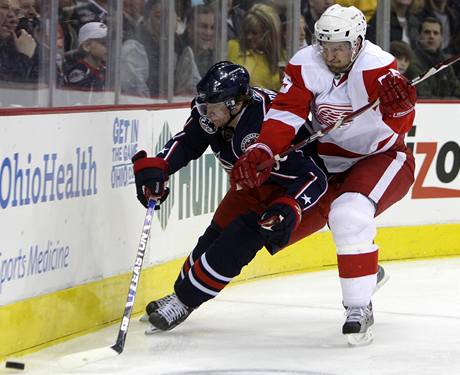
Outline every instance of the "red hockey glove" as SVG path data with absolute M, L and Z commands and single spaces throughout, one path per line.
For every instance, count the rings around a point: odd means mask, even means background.
M 379 78 L 380 85 L 378 85 L 378 94 L 380 98 L 380 110 L 383 115 L 390 117 L 401 117 L 413 111 L 416 101 L 416 88 L 410 85 L 408 80 L 396 70 L 391 69 L 389 73 Z
M 169 189 L 164 186 L 169 177 L 169 169 L 167 161 L 161 158 L 155 157 L 148 158 L 145 151 L 141 150 L 132 157 L 133 167 L 135 178 L 137 197 L 141 204 L 147 207 L 149 197 L 159 200 L 157 207 L 159 210 L 160 205 L 167 197 L 169 193 Z
M 272 157 L 270 149 L 266 145 L 260 144 L 254 144 L 240 157 L 233 167 L 230 176 L 231 188 L 234 190 L 238 190 L 238 186 L 245 190 L 254 188 L 259 186 L 269 178 L 271 170 L 274 164 L 274 162 L 270 164 L 270 166 L 260 171 L 257 171 L 257 166 L 266 161 L 271 159 Z
M 287 245 L 292 233 L 298 226 L 301 220 L 301 210 L 300 206 L 294 198 L 288 196 L 284 196 L 273 201 L 266 211 L 261 216 L 258 223 L 260 226 L 260 232 L 266 241 L 265 245 L 272 255 L 274 254 Z

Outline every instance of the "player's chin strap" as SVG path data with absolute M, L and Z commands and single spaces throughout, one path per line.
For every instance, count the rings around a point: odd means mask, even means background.
M 298 150 L 331 132 L 365 112 L 376 107 L 380 104 L 380 98 L 377 99 L 343 117 L 339 118 L 336 123 L 316 132 L 306 139 L 292 146 L 280 154 L 274 155 L 272 159 L 268 159 L 257 166 L 257 170 L 260 171 L 271 167 L 275 162 L 280 160 L 287 155 L 294 151 Z M 410 85 L 414 86 L 460 60 L 460 53 L 459 53 L 435 65 L 410 81 Z
M 343 74 L 347 73 L 352 67 L 357 58 L 363 49 L 363 45 L 364 41 L 363 41 L 360 36 L 360 43 L 354 47 L 353 46 L 354 51 L 352 51 L 352 54 L 350 63 L 344 70 Z
M 244 102 L 241 108 L 237 113 L 233 114 L 232 113 L 235 109 L 235 107 L 236 103 L 230 106 L 226 104 L 227 108 L 229 111 L 230 117 L 228 121 L 221 127 L 222 137 L 223 135 L 224 140 L 229 141 L 232 139 L 235 132 L 235 128 L 228 125 L 233 121 L 233 120 L 239 116 L 249 103 L 248 101 Z

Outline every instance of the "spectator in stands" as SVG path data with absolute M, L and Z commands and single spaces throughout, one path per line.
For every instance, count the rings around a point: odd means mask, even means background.
M 417 15 L 423 8 L 424 0 L 391 0 L 390 27 L 390 41 L 402 41 L 414 46 L 416 45 L 417 41 L 418 31 L 420 24 L 420 20 Z M 377 14 L 375 14 L 368 25 L 366 36 L 367 39 L 374 43 L 376 42 L 377 21 Z
M 405 42 L 401 41 L 392 41 L 390 44 L 390 52 L 396 59 L 397 63 L 398 71 L 402 74 L 408 79 L 411 80 L 423 73 L 421 70 L 420 65 L 417 61 L 413 51 L 410 45 Z M 418 96 L 425 96 L 430 95 L 430 80 L 425 80 L 416 86 Z
M 58 16 L 60 27 L 61 25 L 64 35 L 64 53 L 78 48 L 78 36 L 77 32 L 75 28 L 75 23 L 72 17 L 74 8 L 77 0 L 59 0 Z
M 401 41 L 392 41 L 390 44 L 390 53 L 396 58 L 398 71 L 402 74 L 406 76 L 406 78 L 411 79 L 416 76 L 408 77 L 407 75 L 410 70 L 411 66 L 414 67 L 413 60 L 413 52 L 409 44 L 405 42 Z
M 448 58 L 442 49 L 443 31 L 441 22 L 436 18 L 429 18 L 423 20 L 420 27 L 418 43 L 415 49 L 415 54 L 419 64 L 419 68 L 422 72 L 427 70 L 432 66 Z M 426 89 L 420 92 L 420 97 L 456 97 L 460 97 L 460 84 L 451 65 L 434 76 L 428 79 L 429 84 Z
M 144 6 L 144 17 L 137 26 L 135 36 L 123 43 L 121 54 L 121 85 L 122 93 L 140 97 L 147 97 L 158 96 L 160 93 L 160 56 L 161 52 L 160 43 L 161 20 L 166 18 L 165 12 L 162 8 L 162 4 L 161 0 L 147 0 Z
M 39 36 L 40 26 L 40 16 L 37 11 L 36 2 L 35 0 L 10 0 L 11 4 L 19 10 L 17 14 L 19 21 L 18 28 L 26 30 L 29 34 L 33 36 L 36 41 L 40 40 Z
M 91 22 L 98 22 L 102 23 L 107 24 L 107 18 L 108 14 L 107 9 L 107 0 L 78 0 L 73 8 L 72 17 L 74 27 L 77 32 L 85 24 Z
M 31 35 L 24 29 L 18 29 L 18 13 L 17 9 L 11 6 L 10 0 L 0 0 L 0 80 L 5 81 L 36 82 L 38 78 L 38 58 L 37 43 Z
M 308 4 L 303 11 L 303 15 L 307 26 L 306 33 L 306 40 L 309 45 L 313 44 L 312 43 L 312 37 L 314 34 L 314 25 L 319 18 L 326 9 L 337 2 L 334 0 L 308 0 L 306 5 Z
M 213 8 L 205 5 L 198 5 L 190 8 L 186 15 L 186 28 L 184 33 L 181 38 L 181 45 L 177 62 L 175 76 L 175 95 L 194 95 L 196 92 L 196 85 L 208 70 L 215 62 L 215 14 Z
M 460 15 L 456 8 L 450 5 L 447 0 L 426 0 L 425 7 L 418 15 L 419 19 L 422 20 L 431 17 L 437 18 L 441 23 L 443 32 L 442 47 L 443 51 L 450 54 L 459 52 L 456 48 L 454 42 L 455 37 L 460 33 Z
M 65 85 L 71 87 L 88 91 L 103 91 L 105 86 L 105 76 L 106 68 L 105 64 L 107 53 L 106 43 L 107 33 L 107 28 L 105 24 L 98 22 L 91 22 L 85 24 L 80 28 L 78 37 L 80 46 L 80 57 L 74 62 L 66 62 L 64 65 L 64 77 Z
M 236 39 L 240 38 L 245 11 L 240 7 L 240 4 L 235 4 L 234 0 L 228 0 L 228 6 L 227 29 L 227 36 L 228 40 L 232 39 Z
M 371 20 L 375 13 L 377 8 L 377 0 L 336 0 L 336 3 L 346 7 L 350 6 L 354 6 L 361 10 L 364 14 L 368 23 Z
M 123 1 L 123 41 L 127 40 L 134 37 L 137 25 L 140 21 L 143 15 L 144 5 L 144 0 L 132 0 L 128 1 Z
M 280 83 L 280 77 L 279 66 L 284 63 L 281 50 L 281 23 L 279 17 L 273 7 L 263 4 L 254 4 L 245 15 L 243 22 L 243 32 L 240 40 L 230 40 L 228 43 L 228 58 L 234 63 L 244 66 L 249 72 L 251 79 L 251 86 L 258 86 L 279 91 Z
M 281 77 L 284 73 L 284 69 L 285 69 L 288 62 L 289 57 L 287 53 L 288 52 L 287 45 L 288 40 L 287 31 L 287 24 L 286 17 L 280 17 L 281 21 L 282 32 L 281 43 L 281 49 L 282 53 L 281 54 L 282 58 L 279 64 L 279 69 Z M 305 20 L 302 14 L 300 14 L 299 23 L 299 39 L 298 44 L 294 53 L 298 51 L 297 50 L 307 46 L 306 37 L 306 25 Z

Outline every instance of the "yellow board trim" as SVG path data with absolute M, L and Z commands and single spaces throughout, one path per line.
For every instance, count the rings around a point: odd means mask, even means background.
M 64 340 L 99 329 L 120 319 L 124 306 L 131 273 L 122 275 L 40 296 L 4 306 L 0 308 L 0 329 L 1 335 L 0 360 L 12 355 L 18 356 L 37 350 Z M 380 261 L 460 255 L 460 224 L 444 224 L 423 226 L 380 228 L 376 240 L 380 248 L 379 257 Z M 267 251 L 261 251 L 255 258 L 232 283 L 245 281 L 260 277 L 328 268 L 337 265 L 335 250 L 330 232 L 320 232 L 293 245 L 274 256 L 270 256 Z M 134 312 L 138 313 L 142 311 L 146 303 L 172 291 L 172 286 L 183 263 L 183 259 L 179 259 L 143 270 L 137 294 Z

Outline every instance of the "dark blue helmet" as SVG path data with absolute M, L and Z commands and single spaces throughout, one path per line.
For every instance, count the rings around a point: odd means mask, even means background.
M 197 91 L 200 99 L 208 103 L 217 103 L 222 102 L 226 103 L 227 107 L 234 106 L 234 102 L 247 101 L 252 97 L 252 91 L 249 83 L 250 79 L 248 71 L 242 66 L 233 63 L 229 61 L 221 61 L 212 66 L 197 85 Z

